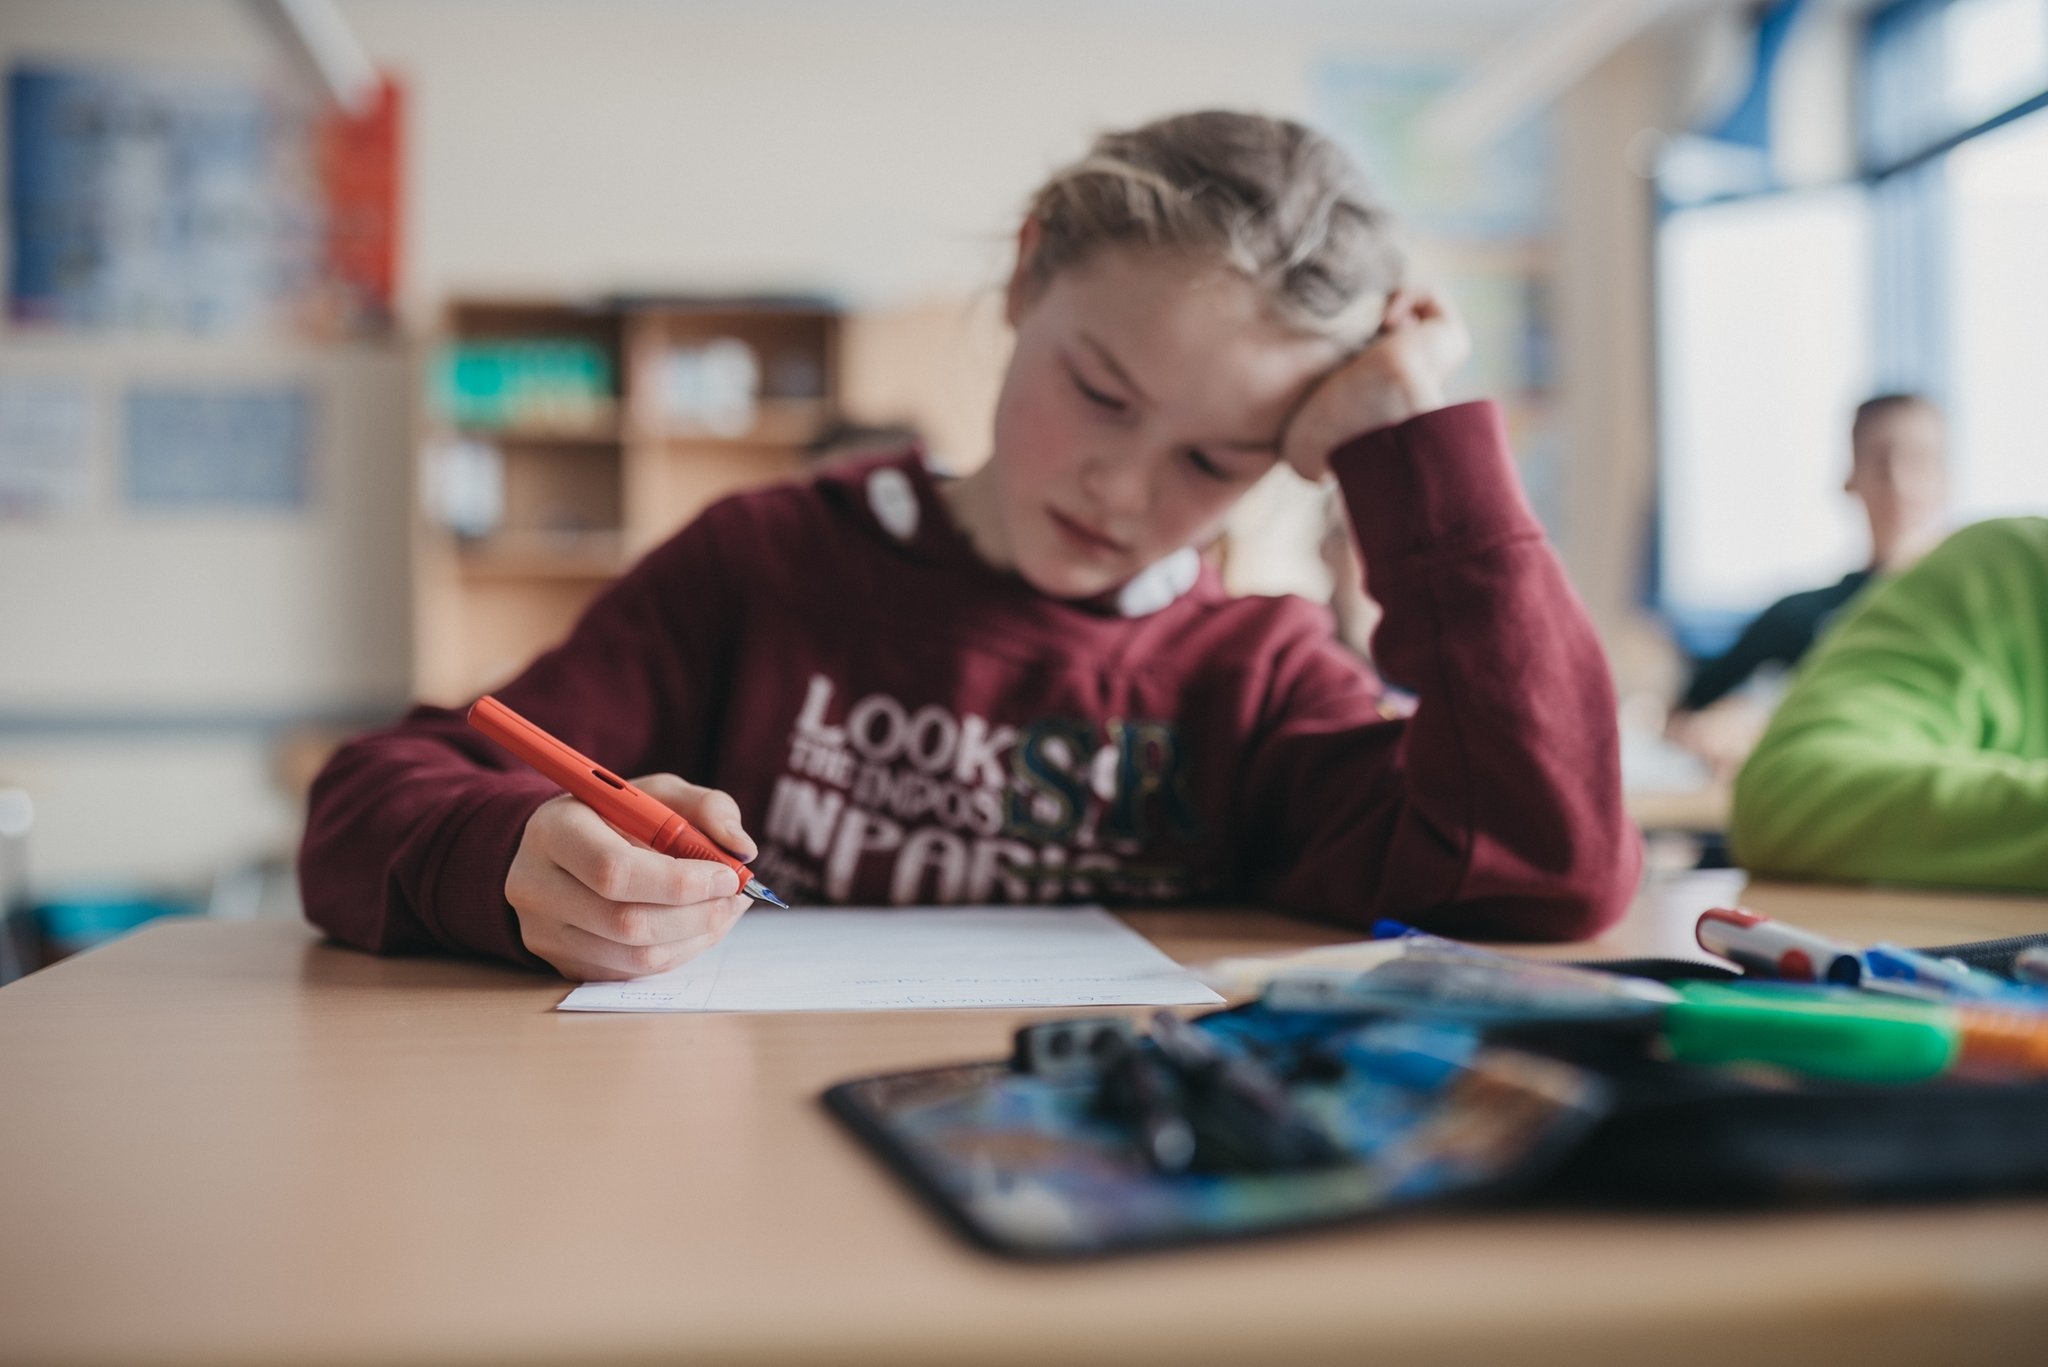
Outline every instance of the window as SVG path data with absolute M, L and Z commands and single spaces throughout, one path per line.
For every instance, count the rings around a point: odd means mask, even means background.
M 1793 590 L 1831 582 L 1867 553 L 1864 530 L 1841 486 L 1847 470 L 1849 416 L 1871 386 L 1871 242 L 1868 196 L 1859 186 L 1736 201 L 1672 215 L 1660 235 L 1658 274 L 1662 464 L 1660 498 L 1663 602 L 1696 649 L 1712 650 L 1762 604 Z
M 2048 513 L 2048 419 L 2039 397 L 2048 375 L 2048 113 L 2044 111 L 1961 145 L 1945 158 L 1949 246 L 1945 272 L 1951 331 L 1949 395 L 1955 504 L 1959 521 L 2023 512 Z
M 1945 112 L 1952 128 L 1965 129 L 2048 90 L 2048 4 L 2041 0 L 1954 0 L 1940 9 L 1940 63 Z
M 1857 61 L 1859 174 L 1848 185 L 1793 191 L 1771 182 L 1714 203 L 1672 204 L 1677 181 L 1658 181 L 1667 208 L 1659 232 L 1660 499 L 1653 597 L 1689 650 L 1717 651 L 1744 619 L 1786 591 L 1830 583 L 1866 553 L 1855 508 L 1839 492 L 1847 458 L 1847 425 L 1855 402 L 1880 388 L 1924 391 L 1949 410 L 1955 520 L 2048 510 L 2048 428 L 2037 399 L 2048 353 L 2048 0 L 1902 0 L 1870 15 Z M 1757 82 L 1794 79 L 1759 56 Z

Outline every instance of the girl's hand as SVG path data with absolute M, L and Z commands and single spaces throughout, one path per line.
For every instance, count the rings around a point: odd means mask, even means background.
M 1283 457 L 1303 478 L 1319 482 L 1328 472 L 1329 455 L 1337 446 L 1364 433 L 1394 424 L 1443 405 L 1443 385 L 1470 354 L 1470 338 L 1462 320 L 1446 299 L 1428 290 L 1407 289 L 1391 295 L 1381 329 L 1370 342 L 1324 377 L 1293 415 L 1283 438 Z
M 524 945 L 572 981 L 608 981 L 644 976 L 677 966 L 719 942 L 750 904 L 732 870 L 716 862 L 678 859 L 635 844 L 611 828 L 589 807 L 567 793 L 543 804 L 528 821 L 506 881 L 506 898 L 516 912 Z M 757 850 L 741 826 L 738 806 L 728 794 L 690 784 L 673 774 L 656 774 L 631 781 L 691 821 L 709 838 L 746 860 Z

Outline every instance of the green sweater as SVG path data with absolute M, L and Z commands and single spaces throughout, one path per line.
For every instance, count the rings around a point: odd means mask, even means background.
M 2048 889 L 2048 518 L 2017 518 L 1982 523 L 1958 532 L 1914 568 L 1867 593 L 1810 656 L 1736 784 L 1731 839 L 1737 861 L 1760 874 L 2032 890 Z

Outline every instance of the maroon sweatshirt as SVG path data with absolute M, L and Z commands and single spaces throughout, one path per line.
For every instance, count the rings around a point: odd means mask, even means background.
M 720 501 L 607 589 L 569 635 L 498 692 L 506 703 L 619 774 L 669 771 L 732 793 L 761 849 L 754 871 L 797 904 L 1258 901 L 1361 928 L 1389 916 L 1453 935 L 1508 938 L 1581 938 L 1617 918 L 1636 886 L 1641 849 L 1621 805 L 1615 704 L 1606 664 L 1591 626 L 1519 491 L 1496 408 L 1481 402 L 1437 411 L 1348 442 L 1332 459 L 1384 618 L 1374 642 L 1382 667 L 1420 698 L 1412 716 L 1396 717 L 1375 674 L 1335 640 L 1328 610 L 1293 597 L 1231 597 L 1191 553 L 1169 559 L 1104 601 L 1057 601 L 981 561 L 945 510 L 935 478 L 915 452 Z M 446 949 L 544 966 L 524 948 L 503 883 L 528 817 L 559 789 L 467 727 L 460 712 L 426 707 L 341 749 L 316 781 L 299 869 L 308 917 L 342 941 L 383 952 Z

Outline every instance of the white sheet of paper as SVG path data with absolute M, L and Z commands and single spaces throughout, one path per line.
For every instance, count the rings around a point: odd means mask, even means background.
M 1223 1000 L 1141 936 L 1099 907 L 1025 908 L 1005 907 L 774 909 L 756 905 L 717 947 L 675 970 L 628 982 L 579 985 L 559 1005 L 558 1010 L 629 1012 L 745 1012 L 1208 1004 Z

